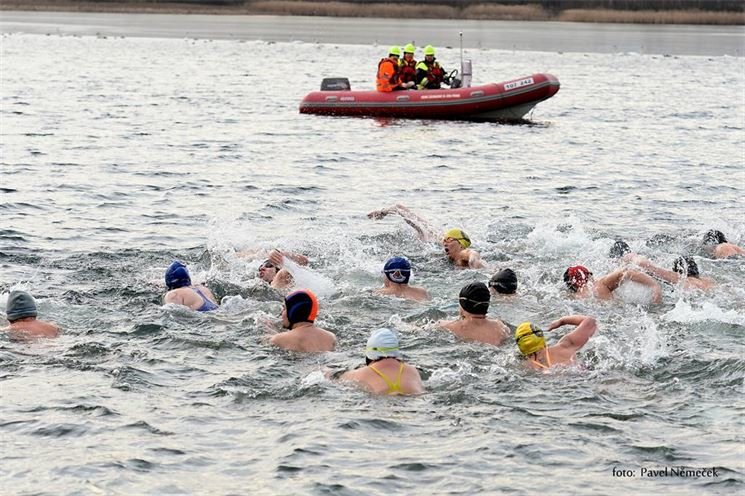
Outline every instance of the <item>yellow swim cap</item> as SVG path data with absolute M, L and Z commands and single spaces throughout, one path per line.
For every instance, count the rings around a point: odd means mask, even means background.
M 524 355 L 530 355 L 537 352 L 546 347 L 545 340 L 543 336 L 543 332 L 535 327 L 531 322 L 523 322 L 516 328 L 515 335 L 515 339 L 520 351 Z
M 449 230 L 444 233 L 444 239 L 452 238 L 458 241 L 463 248 L 467 248 L 471 246 L 471 241 L 468 235 L 464 231 L 454 228 Z

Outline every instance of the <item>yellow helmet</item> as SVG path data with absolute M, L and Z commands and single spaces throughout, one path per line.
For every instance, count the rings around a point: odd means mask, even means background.
M 403 52 L 405 53 L 409 53 L 414 54 L 416 50 L 416 46 L 411 43 L 409 43 L 404 47 Z
M 435 54 L 435 50 L 433 46 L 431 45 L 427 45 L 423 50 L 423 52 L 425 56 L 428 55 L 434 56 Z
M 395 55 L 400 57 L 401 55 L 401 50 L 399 46 L 392 46 L 389 50 L 389 55 Z
M 543 336 L 543 332 L 537 328 L 530 322 L 523 322 L 515 329 L 515 339 L 519 349 L 523 355 L 530 355 L 537 352 L 546 347 L 545 340 Z

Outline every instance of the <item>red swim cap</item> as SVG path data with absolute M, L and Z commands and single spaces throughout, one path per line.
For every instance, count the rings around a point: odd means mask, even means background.
M 568 268 L 565 272 L 563 277 L 565 282 L 569 289 L 575 292 L 579 291 L 589 280 L 592 273 L 585 267 L 581 265 L 576 265 Z

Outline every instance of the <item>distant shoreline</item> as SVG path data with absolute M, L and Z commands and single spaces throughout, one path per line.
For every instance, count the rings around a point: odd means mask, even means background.
M 66 0 L 42 0 L 33 2 L 18 0 L 0 0 L 0 11 L 14 11 L 136 13 L 234 15 L 269 15 L 417 19 L 445 19 L 543 21 L 638 24 L 745 25 L 745 12 L 688 10 L 647 10 L 567 9 L 554 12 L 545 9 L 538 5 L 502 5 L 493 3 L 469 4 L 460 7 L 438 4 L 328 2 L 318 1 L 260 0 L 238 4 L 234 2 L 222 4 L 120 1 L 110 1 L 106 2 Z

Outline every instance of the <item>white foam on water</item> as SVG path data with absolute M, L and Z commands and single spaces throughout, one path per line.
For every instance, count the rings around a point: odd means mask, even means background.
M 652 304 L 653 291 L 650 288 L 634 281 L 627 281 L 620 285 L 613 293 L 615 297 L 626 303 L 646 305 Z
M 336 288 L 332 280 L 327 277 L 299 265 L 287 257 L 284 257 L 283 266 L 294 278 L 294 286 L 297 288 L 305 288 L 310 290 L 319 298 L 329 297 L 336 293 Z
M 745 314 L 736 310 L 723 310 L 713 303 L 708 301 L 701 303 L 700 307 L 696 307 L 691 303 L 681 298 L 676 302 L 675 307 L 662 316 L 662 319 L 669 322 L 686 323 L 702 322 L 707 321 L 716 321 L 731 324 L 745 326 Z

